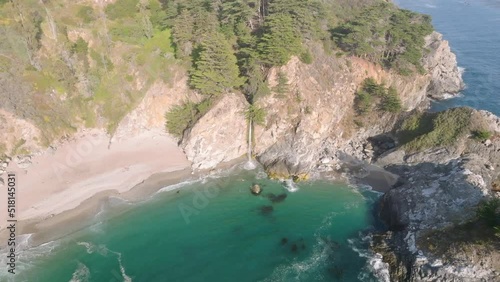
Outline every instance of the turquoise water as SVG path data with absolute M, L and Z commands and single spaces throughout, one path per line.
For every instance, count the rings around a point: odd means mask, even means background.
M 394 0 L 398 5 L 404 8 L 432 15 L 434 27 L 444 35 L 445 39 L 449 41 L 452 49 L 456 54 L 459 66 L 465 69 L 463 77 L 467 87 L 460 97 L 433 104 L 434 111 L 456 106 L 470 106 L 474 108 L 488 110 L 500 116 L 500 57 L 499 53 L 500 47 L 500 1 L 492 0 Z
M 134 205 L 122 203 L 108 209 L 107 214 L 98 216 L 105 220 L 60 241 L 30 251 L 33 253 L 51 251 L 31 262 L 15 281 L 182 281 L 359 281 L 376 281 L 368 270 L 367 246 L 361 239 L 363 231 L 373 225 L 372 206 L 378 195 L 368 190 L 356 190 L 345 185 L 324 181 L 306 182 L 294 188 L 282 183 L 265 179 L 263 173 L 239 171 L 230 176 L 209 179 L 187 185 L 178 190 L 159 193 L 146 202 Z M 254 183 L 260 183 L 265 191 L 259 196 L 253 196 L 248 189 Z M 363 250 L 361 255 L 355 248 Z

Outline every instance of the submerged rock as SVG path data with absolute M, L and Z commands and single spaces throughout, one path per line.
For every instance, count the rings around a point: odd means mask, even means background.
M 281 240 L 281 245 L 286 245 L 288 243 L 288 239 L 285 237 L 284 236 Z
M 274 210 L 273 206 L 269 206 L 265 205 L 259 208 L 261 215 L 270 215 Z
M 287 194 L 285 193 L 283 193 L 278 195 L 272 194 L 274 193 L 270 193 L 265 196 L 273 203 L 278 203 L 282 202 L 287 198 Z
M 255 195 L 260 195 L 262 191 L 262 188 L 257 184 L 253 184 L 251 188 L 250 189 L 252 194 Z

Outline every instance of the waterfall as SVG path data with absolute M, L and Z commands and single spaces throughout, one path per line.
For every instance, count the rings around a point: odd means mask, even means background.
M 248 134 L 247 161 L 245 165 L 244 164 L 244 168 L 248 170 L 252 170 L 256 168 L 256 166 L 253 161 L 252 158 L 252 120 L 250 117 L 249 121 L 248 130 Z
M 247 155 L 249 163 L 251 160 L 252 162 L 252 121 L 250 118 L 248 129 L 248 146 Z

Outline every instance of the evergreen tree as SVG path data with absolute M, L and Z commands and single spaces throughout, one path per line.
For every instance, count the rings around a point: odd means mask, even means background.
M 276 14 L 267 17 L 264 27 L 264 32 L 258 46 L 258 50 L 262 59 L 265 64 L 273 66 L 278 66 L 286 64 L 290 60 L 291 56 L 300 54 L 302 49 L 301 44 L 301 39 L 300 35 L 294 27 L 292 18 L 288 15 L 284 14 Z
M 184 58 L 190 55 L 194 46 L 192 42 L 193 38 L 194 26 L 194 19 L 188 10 L 183 10 L 179 16 L 174 19 L 172 30 L 173 41 L 174 41 L 176 52 L 176 56 L 179 58 Z
M 219 33 L 213 33 L 213 35 L 205 37 L 200 46 L 198 55 L 190 74 L 190 81 L 192 86 L 203 94 L 208 95 L 219 95 L 243 84 L 244 79 L 239 76 L 239 71 L 236 58 L 230 45 L 225 39 L 223 35 Z
M 271 92 L 269 88 L 265 77 L 258 65 L 252 64 L 245 76 L 247 77 L 247 81 L 243 86 L 243 92 L 246 96 L 248 101 L 251 103 L 255 102 L 259 98 L 265 96 Z

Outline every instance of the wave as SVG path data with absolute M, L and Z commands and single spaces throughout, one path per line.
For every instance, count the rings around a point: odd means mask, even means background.
M 189 180 L 175 184 L 167 186 L 157 191 L 155 194 L 171 191 L 179 189 L 185 186 L 186 186 L 197 183 L 202 181 L 204 179 L 196 179 L 194 180 Z
M 132 282 L 132 281 L 131 277 L 126 274 L 125 268 L 123 265 L 122 258 L 122 254 L 119 252 L 114 251 L 109 249 L 104 245 L 100 244 L 101 245 L 96 245 L 92 243 L 86 242 L 77 242 L 77 245 L 85 247 L 87 253 L 90 254 L 97 253 L 102 256 L 107 257 L 109 253 L 114 254 L 117 258 L 118 263 L 119 265 L 120 273 L 122 277 L 124 282 Z
M 283 181 L 284 187 L 286 189 L 290 192 L 293 192 L 291 193 L 298 191 L 299 189 L 298 185 L 291 179 L 287 179 Z
M 359 256 L 367 259 L 367 262 L 363 270 L 359 273 L 358 278 L 361 281 L 371 281 L 370 273 L 379 281 L 386 282 L 390 282 L 389 265 L 388 263 L 383 262 L 383 256 L 380 254 L 372 252 L 368 247 L 363 247 L 371 244 L 372 240 L 372 236 L 370 234 L 357 239 L 348 239 L 348 243 L 352 250 L 358 254 Z
M 88 267 L 84 264 L 80 262 L 79 261 L 77 269 L 73 272 L 72 279 L 68 282 L 85 282 L 90 281 L 90 271 Z
M 17 236 L 17 246 L 16 250 L 17 256 L 16 273 L 22 273 L 28 270 L 34 266 L 34 262 L 43 257 L 51 255 L 60 245 L 60 241 L 53 241 L 42 244 L 38 246 L 31 246 L 31 239 L 33 234 L 23 234 Z M 7 267 L 0 267 L 0 281 L 9 281 L 10 277 L 11 279 L 13 275 L 7 272 Z M 8 249 L 6 248 L 4 249 L 0 249 L 0 264 L 4 266 L 7 264 L 7 257 Z

